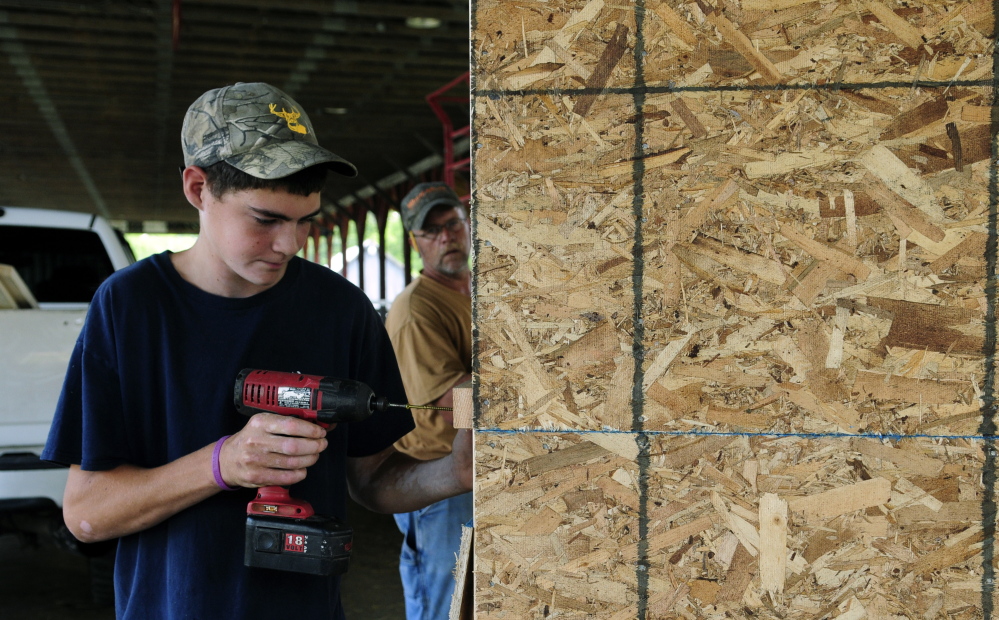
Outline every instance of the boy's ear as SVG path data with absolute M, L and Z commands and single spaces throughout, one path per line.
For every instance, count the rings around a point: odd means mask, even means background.
M 205 194 L 210 191 L 207 182 L 207 176 L 202 168 L 195 166 L 188 166 L 183 170 L 182 177 L 184 195 L 190 204 L 200 210 L 203 208 Z

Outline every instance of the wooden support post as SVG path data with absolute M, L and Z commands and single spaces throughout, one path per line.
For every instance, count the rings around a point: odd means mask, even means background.
M 462 428 L 469 429 L 473 428 L 473 420 L 474 410 L 472 394 L 473 394 L 471 380 L 453 388 L 453 423 L 455 428 L 462 429 Z

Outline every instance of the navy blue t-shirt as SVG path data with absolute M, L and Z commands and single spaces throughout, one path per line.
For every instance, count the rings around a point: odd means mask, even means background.
M 407 402 L 392 347 L 377 313 L 359 289 L 329 269 L 295 258 L 278 285 L 249 298 L 226 298 L 204 292 L 181 278 L 166 252 L 146 259 L 110 277 L 96 294 L 72 356 L 55 418 L 42 459 L 64 464 L 79 464 L 84 470 L 103 471 L 127 464 L 148 468 L 164 465 L 240 430 L 248 419 L 236 411 L 233 399 L 235 377 L 244 367 L 360 380 L 392 402 Z M 115 571 L 117 617 L 129 619 L 343 618 L 338 579 L 242 566 L 246 508 L 256 491 L 244 489 L 218 494 L 146 530 L 120 539 Z M 291 487 L 291 496 L 309 501 L 318 513 L 346 519 L 345 458 L 377 454 L 414 427 L 410 414 L 394 411 L 375 414 L 364 421 L 338 425 L 327 437 L 329 445 L 303 482 Z

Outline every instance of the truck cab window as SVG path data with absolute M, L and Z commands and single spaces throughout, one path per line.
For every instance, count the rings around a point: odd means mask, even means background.
M 115 271 L 99 235 L 93 231 L 23 226 L 0 226 L 0 262 L 14 266 L 39 303 L 54 302 L 89 303 L 101 282 Z

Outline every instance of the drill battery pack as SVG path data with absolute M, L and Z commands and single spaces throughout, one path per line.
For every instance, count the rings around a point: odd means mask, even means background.
M 305 519 L 294 519 L 253 515 L 248 515 L 246 521 L 244 566 L 296 572 L 317 575 L 333 575 L 345 573 L 348 569 L 353 531 L 336 519 L 328 516 L 313 515 Z

